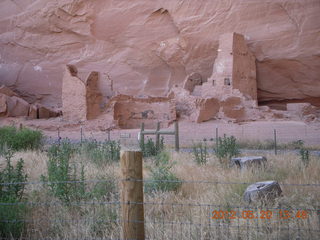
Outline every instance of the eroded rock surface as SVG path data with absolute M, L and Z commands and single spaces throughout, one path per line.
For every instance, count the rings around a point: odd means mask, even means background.
M 39 101 L 49 106 L 62 106 L 61 93 L 64 64 L 72 64 L 82 69 L 86 75 L 92 71 L 101 72 L 101 90 L 104 98 L 108 96 L 109 80 L 114 81 L 114 90 L 124 94 L 141 95 L 165 96 L 174 85 L 182 85 L 186 76 L 194 72 L 200 73 L 205 81 L 212 75 L 213 64 L 219 52 L 218 38 L 225 33 L 236 32 L 243 34 L 250 50 L 257 57 L 258 100 L 266 102 L 275 100 L 312 99 L 320 99 L 320 43 L 319 39 L 320 19 L 320 0 L 297 1 L 293 0 L 276 0 L 270 1 L 252 0 L 248 1 L 234 0 L 196 1 L 192 0 L 180 1 L 171 0 L 157 1 L 137 0 L 133 1 L 121 0 L 98 0 L 94 1 L 80 0 L 35 0 L 13 1 L 5 0 L 0 2 L 0 81 L 13 89 L 19 90 L 19 94 L 31 103 Z

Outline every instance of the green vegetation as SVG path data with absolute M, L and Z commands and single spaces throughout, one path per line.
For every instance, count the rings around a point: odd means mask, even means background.
M 49 182 L 48 184 L 50 192 L 61 200 L 66 203 L 73 201 L 79 201 L 83 198 L 85 193 L 84 172 L 84 168 L 85 167 L 81 166 L 80 171 L 76 164 L 71 164 L 70 160 L 75 151 L 73 145 L 68 141 L 64 140 L 60 145 L 52 145 L 49 150 L 48 153 L 49 160 L 47 165 L 48 177 L 42 176 L 42 181 Z
M 149 178 L 145 184 L 145 191 L 148 193 L 159 191 L 165 192 L 170 191 L 177 191 L 180 187 L 182 183 L 180 179 L 171 171 L 172 166 L 173 168 L 173 163 L 170 164 L 169 160 L 170 160 L 169 154 L 166 152 L 160 152 L 156 158 L 156 166 L 154 167 L 150 167 L 151 177 Z
M 202 165 L 207 163 L 208 159 L 207 145 L 205 141 L 204 143 L 201 142 L 197 143 L 193 143 L 192 150 L 193 156 L 195 161 L 198 165 Z
M 0 219 L 2 220 L 0 223 L 0 238 L 19 238 L 24 228 L 24 222 L 15 222 L 15 220 L 19 220 L 24 218 L 25 212 L 25 206 L 22 204 L 15 204 L 22 200 L 25 184 L 14 184 L 28 181 L 27 180 L 27 176 L 24 172 L 24 162 L 21 158 L 17 163 L 16 167 L 12 166 L 11 159 L 14 153 L 10 150 L 6 150 L 3 154 L 6 160 L 6 165 L 4 169 L 0 172 L 0 183 L 3 184 L 5 183 L 9 185 L 0 185 L 0 202 L 5 204 L 0 204 Z
M 0 130 L 0 154 L 5 151 L 5 148 L 9 148 L 14 151 L 27 150 L 35 150 L 40 148 L 43 138 L 43 134 L 39 131 L 26 128 L 16 129 L 15 127 L 11 126 L 7 126 L 5 127 L 1 127 Z
M 222 165 L 226 167 L 229 163 L 231 158 L 236 156 L 240 154 L 240 151 L 239 146 L 235 137 L 234 136 L 228 137 L 225 134 L 223 138 L 219 137 L 218 139 L 218 143 L 215 150 L 215 154 L 219 160 Z
M 74 201 L 80 201 L 89 198 L 95 198 L 99 199 L 104 198 L 110 198 L 110 195 L 115 192 L 115 182 L 113 178 L 107 179 L 104 177 L 100 178 L 90 189 L 85 183 L 85 175 L 84 166 L 71 161 L 77 151 L 77 146 L 72 144 L 67 140 L 63 140 L 60 145 L 52 145 L 49 150 L 48 153 L 49 160 L 48 161 L 47 168 L 48 176 L 41 176 L 42 181 L 48 182 L 49 191 L 53 196 L 57 197 L 62 201 L 67 204 Z M 91 148 L 88 154 L 97 153 L 102 155 L 92 155 L 95 156 L 94 161 L 102 161 L 103 157 L 110 157 L 109 159 L 113 160 L 117 159 L 119 149 L 114 146 L 114 143 L 108 143 L 106 149 L 100 148 L 100 146 L 94 147 Z M 89 149 L 88 145 L 91 143 L 87 143 L 87 149 Z
M 99 166 L 109 163 L 119 161 L 120 157 L 120 143 L 115 141 L 113 141 L 97 142 L 96 140 L 90 141 L 86 140 L 88 141 L 83 142 L 81 147 L 80 150 L 80 154 L 83 154 L 91 161 Z
M 162 136 L 159 143 L 159 149 L 157 149 L 156 145 L 152 139 L 151 138 L 147 138 L 147 142 L 143 145 L 145 146 L 140 146 L 141 149 L 143 153 L 144 158 L 145 157 L 150 157 L 155 156 L 164 149 L 164 139 Z
M 304 166 L 307 167 L 309 165 L 310 161 L 310 157 L 309 154 L 310 156 L 309 150 L 305 149 L 306 148 L 301 148 L 299 152 L 300 154 L 300 158 Z

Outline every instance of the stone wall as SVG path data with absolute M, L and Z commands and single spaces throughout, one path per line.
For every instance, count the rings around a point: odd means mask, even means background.
M 151 97 L 145 98 L 135 98 L 131 96 L 123 95 L 119 95 L 110 100 L 113 107 L 113 111 L 114 119 L 119 127 L 124 129 L 135 128 L 139 128 L 141 125 L 141 123 L 145 123 L 145 128 L 155 128 L 158 121 L 161 122 L 162 127 L 166 127 L 176 119 L 175 101 L 169 98 L 155 98 Z

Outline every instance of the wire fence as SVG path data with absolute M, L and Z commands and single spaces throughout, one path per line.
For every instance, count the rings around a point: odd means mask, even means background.
M 214 145 L 217 137 L 230 136 L 234 136 L 243 148 L 259 147 L 273 149 L 276 141 L 280 150 L 291 149 L 295 147 L 299 142 L 312 147 L 318 148 L 320 144 L 319 130 L 316 126 L 301 124 L 280 123 L 274 122 L 275 123 L 255 124 L 256 123 L 237 125 L 239 124 L 216 124 L 208 123 L 196 124 L 191 126 L 181 123 L 179 126 L 179 139 L 181 148 L 186 148 L 190 147 L 195 143 L 201 141 L 207 141 L 208 145 Z M 99 141 L 110 140 L 118 141 L 125 146 L 138 146 L 140 129 L 112 129 L 104 131 L 90 131 L 80 127 L 73 132 L 69 131 L 65 132 L 58 130 L 48 138 L 48 143 L 58 142 L 59 139 L 68 138 L 75 142 L 80 142 L 85 140 L 94 139 Z M 162 135 L 167 146 L 175 146 L 175 138 L 172 136 Z M 173 126 L 161 130 L 173 130 Z M 145 137 L 155 140 L 155 136 L 149 136 Z
M 312 204 L 307 200 L 301 200 L 294 205 L 268 204 L 248 204 L 241 200 L 243 196 L 221 203 L 210 200 L 211 194 L 218 194 L 228 188 L 247 187 L 250 183 L 243 182 L 239 183 L 231 182 L 183 180 L 172 181 L 168 180 L 157 181 L 151 180 L 117 179 L 105 180 L 96 179 L 83 181 L 38 182 L 0 183 L 1 189 L 13 185 L 25 185 L 25 199 L 13 202 L 0 202 L 1 214 L 0 222 L 2 227 L 10 225 L 23 228 L 22 234 L 18 239 L 123 239 L 123 223 L 144 224 L 145 228 L 145 239 L 320 239 L 320 204 L 317 200 Z M 122 206 L 129 203 L 120 200 L 121 190 L 121 183 L 128 182 L 142 182 L 145 190 L 144 202 L 130 202 L 129 206 L 143 205 L 145 218 L 143 222 L 133 219 L 125 218 L 121 211 Z M 306 196 L 308 192 L 314 192 L 316 195 L 315 199 L 319 199 L 320 184 L 280 184 L 284 194 L 288 197 L 295 195 Z M 180 188 L 191 189 L 191 193 L 188 197 L 174 193 L 152 192 L 146 191 L 146 185 L 155 183 L 168 184 L 180 183 Z M 57 185 L 64 186 L 65 191 L 69 190 L 68 194 L 75 194 L 71 188 L 78 189 L 79 184 L 84 184 L 86 191 L 81 195 L 76 195 L 65 198 L 51 192 Z M 105 194 L 100 195 L 99 190 Z M 9 237 L 1 239 L 12 239 Z

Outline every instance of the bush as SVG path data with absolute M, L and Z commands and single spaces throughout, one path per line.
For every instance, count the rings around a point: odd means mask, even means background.
M 207 150 L 207 146 L 206 143 L 205 143 L 200 142 L 196 144 L 194 143 L 193 142 L 192 151 L 194 158 L 195 162 L 199 165 L 202 165 L 207 163 L 208 154 Z
M 82 165 L 80 172 L 76 164 L 71 164 L 70 160 L 75 151 L 74 146 L 68 141 L 64 140 L 60 145 L 52 145 L 49 150 L 48 153 L 49 160 L 47 165 L 48 177 L 41 176 L 43 182 L 49 182 L 48 184 L 50 192 L 64 202 L 68 203 L 75 200 L 79 201 L 85 196 L 84 169 Z M 56 182 L 64 182 L 62 183 L 54 183 Z
M 156 154 L 155 160 L 155 164 L 157 167 L 165 165 L 168 165 L 169 164 L 170 156 L 168 152 L 163 151 L 161 152 L 157 155 Z
M 147 143 L 145 143 L 142 147 L 140 142 L 140 147 L 143 153 L 143 156 L 146 157 L 150 157 L 155 156 L 159 153 L 164 149 L 164 139 L 162 136 L 159 143 L 159 149 L 157 149 L 156 145 L 152 139 L 151 138 L 147 138 Z
M 171 171 L 173 164 L 169 164 L 169 157 L 168 153 L 160 153 L 157 157 L 157 164 L 154 168 L 150 168 L 151 174 L 151 178 L 146 182 L 145 187 L 145 191 L 149 193 L 157 191 L 163 191 L 161 192 L 170 191 L 177 191 L 180 187 L 182 183 L 180 179 L 173 173 Z
M 21 204 L 15 204 L 22 200 L 25 184 L 13 184 L 9 185 L 0 185 L 0 202 L 5 204 L 0 206 L 0 234 L 1 238 L 19 238 L 24 228 L 24 222 L 18 220 L 23 220 L 26 210 L 25 205 Z M 5 150 L 4 154 L 6 161 L 6 165 L 4 169 L 0 172 L 0 183 L 19 183 L 27 181 L 27 176 L 24 172 L 23 168 L 24 162 L 22 159 L 19 160 L 15 168 L 12 166 L 11 161 L 13 154 L 11 150 Z
M 223 138 L 219 137 L 218 139 L 218 143 L 215 150 L 215 153 L 219 160 L 222 165 L 227 166 L 230 161 L 231 158 L 236 156 L 240 154 L 239 146 L 238 145 L 234 136 L 228 137 L 225 134 Z
M 116 193 L 116 182 L 114 177 L 112 178 L 107 179 L 102 177 L 103 178 L 98 178 L 99 181 L 96 183 L 94 185 L 90 192 L 87 192 L 86 195 L 89 198 L 101 199 L 110 200 L 112 196 L 112 194 Z
M 41 145 L 43 138 L 43 134 L 39 131 L 26 128 L 17 129 L 14 127 L 8 126 L 6 127 L 1 127 L 0 130 L 0 153 L 4 151 L 5 146 L 15 151 L 32 149 L 31 150 L 39 149 Z
M 87 156 L 85 157 L 87 157 L 96 164 L 99 165 L 105 163 L 109 163 L 119 161 L 120 157 L 120 143 L 115 141 L 109 141 L 101 142 L 101 143 L 94 140 L 95 141 L 85 141 L 82 145 L 81 152 Z
M 300 158 L 304 166 L 307 167 L 309 165 L 310 159 L 309 155 L 310 155 L 308 150 L 304 148 L 301 148 L 299 152 L 300 154 Z

